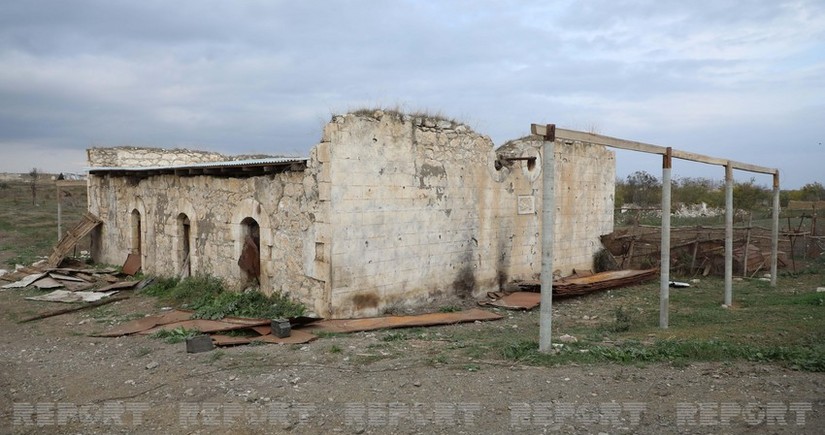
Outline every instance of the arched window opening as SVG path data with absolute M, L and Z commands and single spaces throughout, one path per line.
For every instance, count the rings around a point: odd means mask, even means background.
M 242 233 L 241 233 L 243 240 L 241 254 L 238 263 L 241 270 L 245 285 L 259 285 L 260 281 L 260 228 L 258 222 L 254 218 L 247 217 L 241 221 Z
M 180 278 L 185 278 L 191 276 L 191 224 L 187 214 L 181 213 L 177 217 L 178 225 L 179 248 L 178 255 L 178 263 L 180 266 L 179 274 Z

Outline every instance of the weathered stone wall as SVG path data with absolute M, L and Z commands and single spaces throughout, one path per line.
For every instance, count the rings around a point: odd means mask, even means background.
M 95 167 L 161 167 L 232 160 L 230 158 L 218 153 L 192 150 L 130 147 L 114 147 L 110 148 L 91 148 L 87 150 L 88 161 L 90 166 Z
M 158 175 L 142 179 L 91 174 L 89 185 L 90 210 L 105 221 L 96 239 L 95 259 L 120 265 L 133 247 L 133 211 L 141 216 L 142 260 L 145 272 L 176 276 L 183 262 L 181 212 L 191 221 L 191 271 L 223 277 L 230 285 L 240 286 L 244 279 L 237 264 L 243 240 L 242 220 L 248 216 L 259 222 L 261 233 L 261 287 L 264 292 L 282 291 L 298 299 L 324 317 L 352 317 L 376 315 L 390 308 L 419 305 L 457 296 L 477 297 L 513 279 L 537 278 L 541 268 L 541 141 L 533 137 L 514 141 L 495 151 L 490 139 L 452 121 L 377 111 L 372 114 L 336 116 L 325 128 L 322 142 L 312 149 L 305 171 L 246 178 Z M 601 147 L 567 142 L 556 146 L 556 270 L 566 274 L 574 268 L 591 268 L 593 253 L 600 248 L 598 236 L 612 231 L 614 154 Z M 161 166 L 160 162 L 190 163 L 198 157 L 176 149 L 167 156 L 147 158 L 160 151 L 98 150 L 89 153 L 92 166 Z M 536 157 L 535 162 L 503 160 L 498 157 Z
M 554 271 L 562 275 L 568 275 L 574 269 L 592 269 L 593 255 L 601 249 L 600 235 L 612 232 L 613 222 L 615 179 L 615 154 L 604 146 L 559 140 L 555 146 L 555 220 Z M 506 162 L 500 171 L 502 181 L 509 184 L 516 193 L 518 205 L 512 228 L 505 222 L 501 227 L 503 232 L 511 232 L 513 236 L 510 263 L 510 271 L 514 278 L 539 278 L 541 267 L 540 249 L 541 243 L 542 179 L 542 139 L 538 137 L 528 137 L 509 142 L 498 149 L 497 153 L 504 157 L 536 157 L 532 165 L 525 161 Z
M 89 186 L 90 210 L 105 221 L 97 235 L 95 259 L 104 263 L 122 264 L 128 253 L 138 249 L 133 244 L 133 209 L 141 215 L 141 253 L 143 269 L 146 273 L 170 276 L 178 275 L 183 265 L 183 225 L 179 218 L 182 213 L 190 220 L 190 261 L 192 274 L 207 274 L 223 278 L 230 287 L 239 289 L 245 281 L 238 265 L 244 234 L 241 222 L 249 216 L 260 225 L 261 247 L 261 289 L 265 292 L 281 291 L 299 300 L 321 315 L 325 315 L 327 306 L 324 295 L 325 282 L 307 276 L 315 256 L 315 243 L 306 235 L 314 233 L 317 192 L 314 176 L 318 169 L 316 165 L 304 171 L 289 171 L 275 175 L 244 178 L 220 178 L 205 176 L 180 177 L 171 175 L 152 176 L 138 181 L 125 177 L 91 175 Z
M 540 230 L 541 178 L 539 142 L 512 143 L 507 150 L 512 156 L 539 156 L 535 166 L 522 161 L 496 167 L 497 154 L 490 139 L 471 131 L 468 127 L 448 121 L 379 112 L 365 116 L 337 116 L 327 127 L 320 147 L 329 158 L 329 179 L 321 184 L 320 192 L 329 191 L 330 217 L 331 311 L 335 316 L 374 315 L 391 307 L 426 303 L 450 295 L 479 296 L 512 279 L 537 278 L 541 268 Z M 558 146 L 557 163 L 558 207 L 556 268 L 567 274 L 574 268 L 591 268 L 593 252 L 599 248 L 599 235 L 612 230 L 613 154 L 603 149 L 572 145 Z

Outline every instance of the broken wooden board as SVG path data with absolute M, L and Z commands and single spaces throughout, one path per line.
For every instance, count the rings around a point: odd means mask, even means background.
M 409 316 L 395 316 L 355 319 L 339 319 L 323 320 L 301 327 L 301 330 L 315 332 L 319 331 L 341 333 L 422 326 L 431 326 L 453 324 L 477 321 L 488 321 L 502 319 L 501 315 L 480 309 L 471 309 L 463 311 L 447 313 L 433 313 Z
M 35 301 L 58 302 L 64 303 L 87 302 L 93 302 L 110 296 L 118 291 L 106 292 L 75 292 L 64 290 L 56 290 L 48 294 L 39 296 L 27 297 L 24 299 Z
M 47 263 L 51 267 L 57 267 L 65 256 L 73 249 L 80 240 L 94 229 L 98 225 L 102 223 L 100 219 L 90 212 L 86 212 L 78 223 L 63 236 L 54 248 L 52 253 L 49 257 Z

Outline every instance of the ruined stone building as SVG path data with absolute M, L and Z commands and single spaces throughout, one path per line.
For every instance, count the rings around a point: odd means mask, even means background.
M 232 158 L 208 152 L 119 147 L 89 149 L 89 209 L 105 222 L 93 233 L 93 258 L 102 263 L 122 264 L 129 253 L 138 254 L 145 273 L 172 276 L 206 274 L 217 276 L 238 291 L 255 282 L 265 293 L 282 292 L 302 302 L 318 315 L 335 318 L 378 315 L 388 307 L 414 306 L 453 296 L 478 297 L 513 279 L 537 279 L 541 269 L 540 236 L 542 161 L 540 138 L 526 137 L 495 149 L 490 139 L 452 121 L 377 111 L 373 113 L 336 116 L 325 126 L 322 139 L 305 158 Z M 564 275 L 574 268 L 591 269 L 593 254 L 600 249 L 598 236 L 613 231 L 614 154 L 599 145 L 560 142 L 556 147 L 556 269 Z

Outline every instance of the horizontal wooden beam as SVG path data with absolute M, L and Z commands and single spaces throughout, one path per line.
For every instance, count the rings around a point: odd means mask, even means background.
M 614 148 L 660 155 L 667 155 L 667 147 L 622 139 L 580 131 L 556 128 L 555 133 L 556 138 L 601 145 Z M 773 175 L 778 174 L 778 169 L 765 167 L 719 158 L 673 149 L 670 154 L 672 158 L 714 165 L 723 166 L 731 165 L 733 169 Z M 546 136 L 546 125 L 532 124 L 531 129 L 532 134 Z

